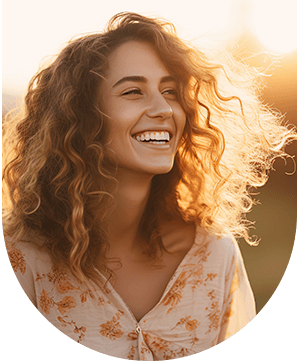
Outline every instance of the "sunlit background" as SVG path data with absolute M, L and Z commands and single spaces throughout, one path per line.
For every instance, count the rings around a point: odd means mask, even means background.
M 275 1 L 271 0 L 199 0 L 179 2 L 174 0 L 168 1 L 104 1 L 88 0 L 84 1 L 54 0 L 48 2 L 37 0 L 3 0 L 3 89 L 12 93 L 24 91 L 30 79 L 37 69 L 43 57 L 57 53 L 61 46 L 75 35 L 88 32 L 101 31 L 111 16 L 120 11 L 130 11 L 139 12 L 151 16 L 161 16 L 171 21 L 176 25 L 179 35 L 202 46 L 219 49 L 236 42 L 243 33 L 248 32 L 263 46 L 264 50 L 280 54 L 285 54 L 296 50 L 296 0 Z
M 172 21 L 176 26 L 179 36 L 203 48 L 219 50 L 225 49 L 254 66 L 261 68 L 271 66 L 263 95 L 264 101 L 280 110 L 291 124 L 296 124 L 296 13 L 297 0 L 274 1 L 258 0 L 221 0 L 147 1 L 73 1 L 53 0 L 48 2 L 39 0 L 3 0 L 3 55 L 2 59 L 3 75 L 3 114 L 15 106 L 19 98 L 26 90 L 27 84 L 38 68 L 42 59 L 47 56 L 56 54 L 67 41 L 75 35 L 102 30 L 110 17 L 121 11 L 135 11 L 147 16 L 159 16 Z M 271 172 L 269 181 L 256 198 L 262 204 L 255 207 L 249 218 L 256 222 L 256 230 L 252 233 L 262 238 L 259 247 L 248 247 L 244 241 L 240 243 L 246 266 L 256 298 L 258 311 L 264 306 L 276 288 L 287 266 L 293 245 L 296 225 L 296 176 L 285 174 L 293 171 L 294 167 L 291 159 L 286 166 L 283 160 L 275 163 L 276 172 Z M 296 155 L 296 148 L 293 143 L 287 150 L 292 155 Z

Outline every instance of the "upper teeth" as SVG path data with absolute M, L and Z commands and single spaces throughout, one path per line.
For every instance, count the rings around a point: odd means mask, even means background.
M 136 134 L 133 136 L 136 140 L 140 141 L 159 140 L 165 140 L 169 141 L 170 139 L 170 135 L 168 131 L 156 132 L 150 131 L 145 132 Z

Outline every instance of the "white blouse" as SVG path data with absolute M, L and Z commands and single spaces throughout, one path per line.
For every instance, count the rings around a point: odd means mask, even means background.
M 144 360 L 162 360 L 178 358 L 203 351 L 223 341 L 244 327 L 255 315 L 255 303 L 238 245 L 235 241 L 228 237 L 218 238 L 205 232 L 202 228 L 197 227 L 195 242 L 180 264 L 167 286 L 159 302 L 138 322 L 124 301 L 104 277 L 101 288 L 90 281 L 81 285 L 69 271 L 59 269 L 57 265 L 53 264 L 47 252 L 40 250 L 32 244 L 21 242 L 14 244 L 8 244 L 8 252 L 12 266 L 22 287 L 35 306 L 52 324 L 71 338 L 92 349 L 105 354 L 125 359 Z

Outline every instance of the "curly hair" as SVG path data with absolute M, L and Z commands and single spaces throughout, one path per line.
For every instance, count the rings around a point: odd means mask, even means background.
M 4 232 L 15 241 L 37 234 L 56 262 L 66 265 L 79 280 L 90 278 L 96 282 L 99 278 L 98 270 L 106 269 L 106 252 L 108 241 L 105 225 L 106 218 L 114 207 L 114 198 L 105 188 L 107 180 L 115 181 L 116 168 L 109 158 L 105 143 L 108 131 L 108 124 L 100 105 L 99 85 L 105 76 L 109 66 L 108 58 L 119 45 L 132 39 L 150 43 L 154 48 L 168 70 L 176 79 L 179 89 L 179 101 L 186 114 L 186 124 L 173 168 L 169 173 L 153 177 L 149 200 L 139 225 L 139 235 L 147 243 L 149 254 L 155 257 L 159 247 L 163 248 L 159 226 L 161 213 L 169 218 L 180 215 L 186 222 L 193 222 L 218 235 L 229 234 L 236 237 L 243 237 L 251 244 L 245 215 L 252 208 L 251 188 L 264 185 L 275 156 L 286 156 L 283 147 L 296 136 L 294 131 L 283 124 L 282 116 L 261 103 L 259 92 L 262 84 L 258 72 L 242 63 L 238 63 L 225 54 L 219 62 L 210 60 L 204 53 L 179 39 L 173 25 L 163 20 L 149 18 L 133 13 L 122 13 L 112 17 L 104 33 L 90 34 L 71 40 L 52 63 L 37 73 L 30 82 L 23 110 L 13 117 L 8 117 L 4 124 L 4 151 L 8 151 L 3 174 L 6 201 L 4 220 Z

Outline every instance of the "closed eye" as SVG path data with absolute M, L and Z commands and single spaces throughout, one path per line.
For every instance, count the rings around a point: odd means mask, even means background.
M 162 94 L 170 97 L 174 99 L 177 98 L 178 94 L 177 90 L 173 88 L 169 89 L 167 89 L 162 92 Z
M 162 91 L 161 93 L 167 97 L 174 99 L 178 99 L 177 98 L 178 93 L 176 89 L 172 88 L 169 88 Z M 140 88 L 135 88 L 133 89 L 132 89 L 125 91 L 120 95 L 124 96 L 135 96 L 143 95 L 143 93 Z
M 142 93 L 140 89 L 132 89 L 127 91 L 126 91 L 121 94 L 123 95 L 142 95 Z
M 177 94 L 177 91 L 174 89 L 168 89 L 162 92 L 164 94 Z

